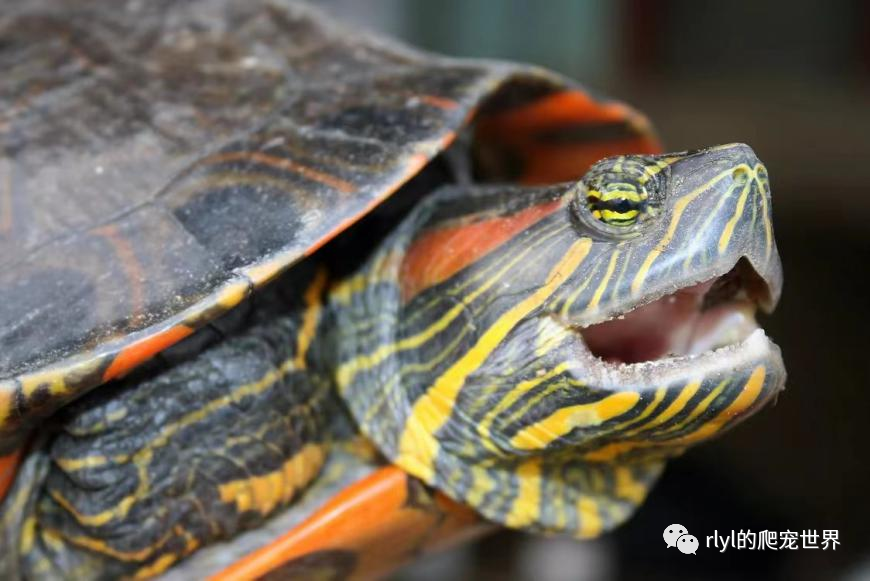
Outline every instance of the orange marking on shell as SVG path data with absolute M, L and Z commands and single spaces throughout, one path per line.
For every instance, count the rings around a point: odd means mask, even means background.
M 214 164 L 235 161 L 245 161 L 269 166 L 299 174 L 306 178 L 326 185 L 344 193 L 351 193 L 356 190 L 356 186 L 349 182 L 289 159 L 260 152 L 237 151 L 220 153 L 205 158 L 199 163 L 206 164 Z
M 567 124 L 582 122 L 617 122 L 626 119 L 630 111 L 622 104 L 613 102 L 598 102 L 584 92 L 577 90 L 568 90 L 550 94 L 524 106 L 497 113 L 482 120 L 482 122 L 496 125 L 504 131 L 519 131 L 538 130 L 544 127 L 557 127 Z
M 421 102 L 427 105 L 445 110 L 451 110 L 455 109 L 460 105 L 457 101 L 446 98 L 433 95 L 414 95 Z
M 426 166 L 431 157 L 425 153 L 416 153 L 410 157 L 406 169 L 408 177 L 415 175 Z M 444 144 L 443 140 L 441 143 Z M 452 141 L 451 137 L 450 141 Z
M 408 502 L 408 475 L 393 465 L 378 470 L 340 492 L 302 523 L 270 544 L 246 556 L 210 579 L 217 581 L 256 579 L 279 568 L 287 562 L 315 551 L 332 550 L 353 551 L 358 557 L 351 578 L 377 578 L 417 555 L 424 548 L 435 549 L 485 532 L 492 526 L 482 523 L 472 510 L 437 493 L 432 506 L 418 507 Z
M 523 171 L 519 181 L 526 184 L 552 183 L 579 179 L 593 163 L 607 156 L 634 153 L 659 153 L 662 149 L 645 118 L 621 103 L 596 101 L 584 92 L 575 89 L 550 94 L 527 105 L 483 117 L 478 123 L 476 137 L 483 142 L 489 141 L 509 150 L 522 159 Z M 534 138 L 542 130 L 555 130 L 570 125 L 626 122 L 636 130 L 638 136 L 613 140 L 595 140 L 583 143 L 541 143 Z
M 136 342 L 120 351 L 103 375 L 102 381 L 106 382 L 123 376 L 143 362 L 188 336 L 192 333 L 193 329 L 184 325 L 177 325 L 157 334 Z
M 15 451 L 7 455 L 0 457 L 0 503 L 4 499 L 6 494 L 14 481 L 14 479 L 23 456 L 21 447 Z
M 415 241 L 408 250 L 403 261 L 401 275 L 403 299 L 406 301 L 426 289 L 445 280 L 465 267 L 481 258 L 520 232 L 562 207 L 564 201 L 559 199 L 525 209 L 512 215 L 497 217 L 474 223 L 443 227 L 426 233 Z
M 132 312 L 131 321 L 140 317 L 144 308 L 145 294 L 143 283 L 145 279 L 144 271 L 133 247 L 127 239 L 121 235 L 116 226 L 109 225 L 92 230 L 92 234 L 102 237 L 109 241 L 121 263 L 130 286 Z
M 360 211 L 348 217 L 333 228 L 325 236 L 311 244 L 303 256 L 311 256 L 324 245 L 366 215 L 396 191 L 423 168 L 432 157 L 424 153 L 415 153 L 408 159 L 400 177 L 387 187 L 382 190 L 380 194 L 367 203 Z M 452 132 L 444 136 L 439 142 L 441 146 L 440 150 L 447 147 L 455 138 L 456 134 Z

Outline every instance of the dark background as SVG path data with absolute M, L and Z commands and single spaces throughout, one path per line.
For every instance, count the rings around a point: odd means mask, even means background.
M 669 151 L 737 141 L 749 143 L 769 168 L 773 189 L 776 235 L 787 275 L 783 298 L 777 312 L 762 323 L 782 348 L 789 373 L 788 387 L 777 403 L 721 439 L 694 449 L 673 463 L 640 512 L 621 530 L 590 543 L 527 537 L 518 533 L 502 532 L 478 544 L 427 559 L 400 574 L 405 579 L 730 579 L 866 579 L 870 577 L 870 347 L 867 296 L 870 225 L 870 3 L 839 1 L 764 2 L 756 0 L 714 1 L 448 0 L 321 0 L 318 4 L 345 19 L 443 53 L 527 61 L 558 70 L 596 89 L 632 104 L 649 115 Z M 705 548 L 705 535 L 741 530 L 839 530 L 838 550 L 756 551 L 728 549 L 724 554 Z M 681 523 L 702 542 L 696 557 L 665 549 L 661 531 L 671 523 Z

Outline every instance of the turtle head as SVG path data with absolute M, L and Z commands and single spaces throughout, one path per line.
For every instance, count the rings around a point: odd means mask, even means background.
M 747 145 L 731 144 L 699 151 L 659 156 L 623 156 L 599 161 L 571 190 L 570 210 L 579 236 L 590 240 L 587 258 L 575 274 L 570 296 L 557 295 L 549 310 L 554 318 L 578 332 L 591 352 L 606 362 L 626 364 L 658 361 L 669 355 L 699 355 L 712 348 L 740 342 L 758 328 L 753 317 L 757 306 L 771 312 L 781 293 L 782 272 L 771 225 L 771 202 L 766 169 Z
M 785 374 L 779 352 L 754 322 L 755 306 L 771 311 L 781 291 L 781 269 L 772 234 L 770 195 L 766 170 L 749 147 L 740 144 L 660 156 L 621 156 L 596 162 L 579 182 L 539 188 L 492 186 L 441 191 L 417 209 L 372 258 L 363 274 L 368 284 L 348 280 L 334 293 L 342 336 L 337 384 L 362 428 L 395 463 L 495 521 L 516 528 L 594 536 L 622 522 L 644 498 L 668 457 L 719 434 L 759 408 L 783 387 Z

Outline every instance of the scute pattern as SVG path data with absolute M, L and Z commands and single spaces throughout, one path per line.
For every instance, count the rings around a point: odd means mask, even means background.
M 507 85 L 525 87 L 510 99 L 517 102 L 566 89 L 566 80 L 536 68 L 434 57 L 343 28 L 322 18 L 316 10 L 286 0 L 241 2 L 210 0 L 145 2 L 93 0 L 19 2 L 0 0 L 0 59 L 4 72 L 0 79 L 0 296 L 13 297 L 0 306 L 0 454 L 17 446 L 22 432 L 51 411 L 139 362 L 239 303 L 250 292 L 322 245 L 401 186 L 449 144 L 483 100 Z M 624 129 L 618 137 L 653 142 L 640 115 L 616 106 L 607 118 Z M 504 111 L 503 100 L 484 109 Z
M 149 327 L 200 301 L 235 275 L 233 269 L 252 265 L 280 251 L 299 257 L 313 244 L 379 196 L 388 185 L 402 179 L 408 158 L 422 151 L 433 155 L 444 135 L 461 122 L 461 112 L 418 110 L 418 130 L 394 130 L 390 140 L 367 134 L 367 125 L 337 127 L 347 110 L 382 111 L 379 115 L 403 115 L 406 88 L 401 69 L 431 79 L 426 89 L 446 91 L 445 98 L 462 98 L 471 87 L 490 82 L 482 68 L 449 73 L 450 82 L 442 85 L 438 71 L 451 66 L 424 63 L 421 56 L 384 50 L 370 42 L 339 41 L 340 31 L 306 16 L 308 11 L 288 3 L 168 2 L 114 4 L 89 2 L 2 4 L 0 30 L 5 41 L 0 58 L 11 63 L 0 83 L 0 109 L 7 110 L 0 128 L 0 166 L 5 227 L 0 232 L 0 258 L 4 267 L 0 286 L 21 293 L 70 259 L 92 282 L 89 292 L 69 293 L 65 285 L 44 288 L 39 320 L 32 322 L 34 310 L 0 309 L 0 330 L 28 328 L 28 341 L 1 336 L 0 376 L 9 377 L 67 357 L 118 335 Z M 261 215 L 205 237 L 199 224 L 226 225 L 221 217 L 256 205 L 264 188 L 272 188 L 272 213 L 288 220 L 264 221 Z M 92 321 L 84 330 L 58 337 L 68 311 L 92 313 Z M 331 76 L 344 70 L 359 78 L 338 95 L 322 84 L 327 68 Z M 377 151 L 345 155 L 359 141 L 373 144 Z M 235 153 L 236 167 L 209 159 L 209 154 L 225 155 Z M 255 240 L 238 256 L 230 249 L 239 239 Z M 259 158 L 278 158 L 279 176 Z M 374 169 L 360 173 L 354 159 Z M 46 27 L 57 36 L 46 46 Z M 384 101 L 390 90 L 404 94 Z M 238 198 L 238 208 L 227 204 L 227 198 Z M 372 88 L 370 78 L 386 77 Z M 311 174 L 327 176 L 325 180 L 310 180 Z M 311 154 L 294 158 L 300 149 Z

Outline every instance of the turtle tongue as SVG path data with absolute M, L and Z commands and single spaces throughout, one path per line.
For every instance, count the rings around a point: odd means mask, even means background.
M 758 328 L 754 318 L 755 304 L 752 300 L 733 298 L 711 304 L 710 300 L 721 286 L 718 279 L 683 288 L 617 318 L 579 329 L 581 335 L 590 351 L 605 361 L 624 363 L 636 363 L 674 356 L 696 354 L 729 344 L 738 342 Z

